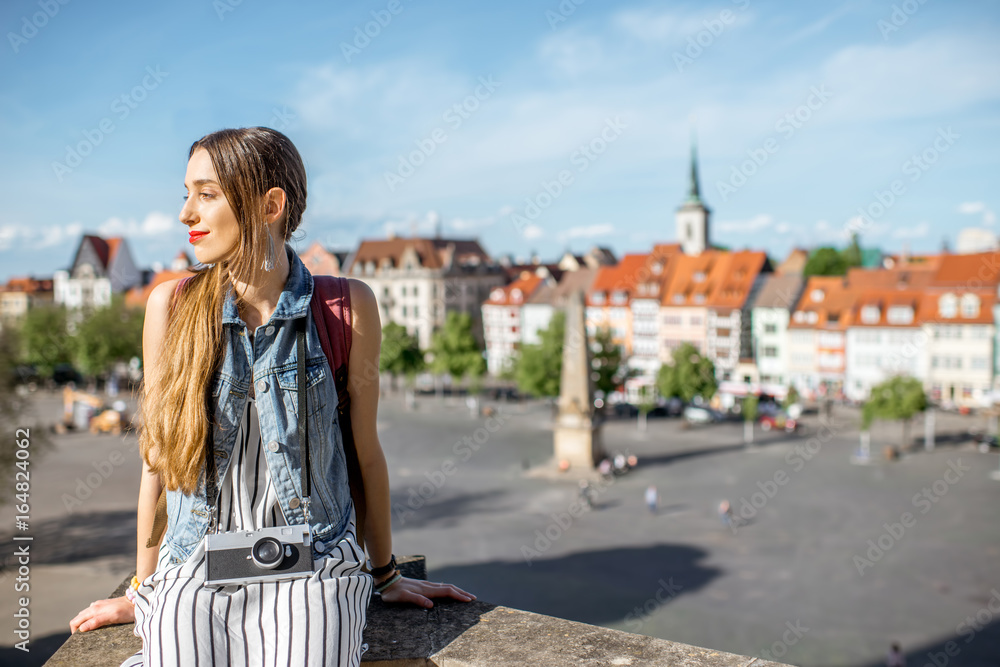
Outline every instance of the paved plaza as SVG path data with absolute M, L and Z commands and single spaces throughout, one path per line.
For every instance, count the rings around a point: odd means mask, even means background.
M 382 401 L 379 430 L 392 475 L 395 552 L 427 555 L 431 578 L 458 584 L 490 602 L 722 650 L 803 665 L 878 665 L 893 640 L 901 642 L 910 666 L 1000 664 L 1000 482 L 991 478 L 1000 454 L 982 454 L 956 434 L 983 424 L 974 418 L 938 414 L 939 446 L 932 452 L 919 451 L 895 461 L 852 466 L 850 456 L 857 447 L 857 411 L 837 407 L 830 428 L 821 428 L 817 415 L 807 416 L 800 435 L 758 433 L 755 447 L 744 448 L 740 423 L 684 430 L 679 419 L 650 419 L 646 433 L 639 433 L 635 421 L 609 421 L 602 430 L 607 449 L 638 455 L 639 468 L 609 483 L 594 482 L 595 508 L 584 512 L 577 503 L 579 474 L 539 474 L 552 452 L 551 409 L 546 402 L 487 404 L 499 411 L 495 419 L 473 418 L 461 399 L 422 396 L 411 413 L 395 395 Z M 54 435 L 52 450 L 35 458 L 32 469 L 32 647 L 60 641 L 70 618 L 93 598 L 107 595 L 134 566 L 135 509 L 139 464 L 133 436 Z M 12 649 L 13 594 L 0 596 L 0 663 L 22 655 Z M 899 424 L 879 425 L 873 433 L 873 452 L 901 437 Z M 733 530 L 721 522 L 716 509 L 723 498 L 731 503 L 740 524 Z M 6 504 L 1 554 L 9 556 L 13 509 Z M 661 501 L 653 514 L 642 499 L 648 485 L 656 485 Z M 54 399 L 41 397 L 38 410 L 50 421 L 60 408 Z M 9 568 L 0 577 L 0 586 L 14 588 Z

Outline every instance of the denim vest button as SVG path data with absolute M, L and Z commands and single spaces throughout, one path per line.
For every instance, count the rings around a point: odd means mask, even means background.
M 256 383 L 256 388 L 258 392 L 263 393 L 267 391 L 268 386 L 266 381 L 262 379 Z
M 272 452 L 277 452 L 279 448 L 279 443 L 276 441 L 271 441 L 267 444 L 267 448 Z
M 300 501 L 298 497 L 293 497 L 289 502 L 289 507 L 293 509 L 298 508 L 300 504 Z
M 273 325 L 269 325 L 265 330 L 265 335 L 270 336 L 274 334 L 275 329 Z

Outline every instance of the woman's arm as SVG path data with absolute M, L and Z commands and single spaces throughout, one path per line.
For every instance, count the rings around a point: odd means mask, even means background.
M 377 567 L 387 564 L 392 554 L 391 515 L 388 469 L 379 440 L 376 426 L 379 395 L 379 357 L 382 332 L 376 300 L 369 286 L 358 280 L 350 279 L 352 337 L 349 364 L 348 388 L 351 399 L 351 423 L 364 485 L 366 506 L 365 541 L 372 564 Z M 409 602 L 428 608 L 433 607 L 430 597 L 450 597 L 465 601 L 473 600 L 473 596 L 453 586 L 404 578 L 384 591 L 382 595 L 383 600 L 394 602 Z
M 164 341 L 170 302 L 178 281 L 172 280 L 157 286 L 151 293 L 146 307 L 143 331 L 144 385 L 151 386 L 158 370 L 159 354 Z M 162 484 L 158 475 L 150 471 L 144 460 L 141 474 L 137 514 L 137 544 L 136 575 L 140 582 L 155 571 L 159 545 L 147 548 L 146 544 L 151 534 L 156 504 L 162 490 Z M 110 624 L 134 622 L 134 606 L 123 596 L 95 601 L 70 621 L 71 632 L 92 630 Z

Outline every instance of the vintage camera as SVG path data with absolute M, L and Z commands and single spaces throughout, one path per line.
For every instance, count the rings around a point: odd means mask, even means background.
M 314 572 L 313 565 L 310 530 L 307 524 L 207 534 L 206 539 L 206 585 L 223 585 L 278 581 L 308 576 Z

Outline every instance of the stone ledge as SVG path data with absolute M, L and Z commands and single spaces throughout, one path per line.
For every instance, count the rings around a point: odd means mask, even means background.
M 782 667 L 777 663 L 673 642 L 499 606 L 480 601 L 469 603 L 439 601 L 431 611 L 409 606 L 387 605 L 374 596 L 369 607 L 364 637 L 370 648 L 363 656 L 363 662 L 386 667 L 436 666 L 445 667 L 494 667 L 534 664 L 556 667 L 584 665 L 676 665 L 682 667 Z M 67 667 L 72 666 L 115 667 L 142 647 L 130 624 L 103 628 L 89 633 L 73 635 L 47 663 L 46 667 Z M 400 558 L 400 568 L 409 576 L 426 580 L 426 562 L 422 556 Z M 111 596 L 121 595 L 126 587 L 124 582 Z

